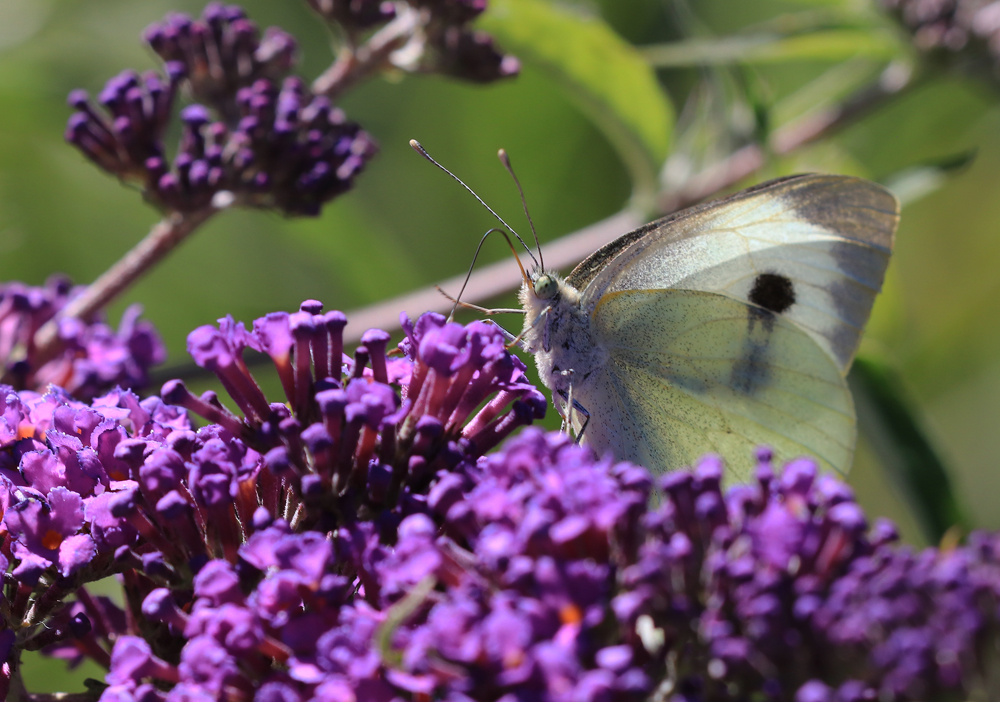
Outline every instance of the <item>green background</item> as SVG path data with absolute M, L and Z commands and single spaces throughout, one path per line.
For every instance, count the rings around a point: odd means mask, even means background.
M 494 222 L 472 198 L 411 151 L 406 142 L 415 137 L 515 226 L 523 221 L 515 189 L 494 156 L 504 146 L 514 161 L 542 241 L 551 240 L 621 210 L 633 192 L 629 171 L 604 133 L 585 115 L 559 75 L 526 59 L 521 77 L 485 87 L 432 76 L 395 75 L 367 82 L 346 95 L 339 105 L 376 137 L 382 149 L 351 193 L 333 202 L 316 219 L 287 219 L 263 211 L 223 212 L 125 295 L 109 311 L 115 321 L 126 303 L 141 302 L 169 348 L 168 365 L 184 366 L 186 333 L 227 313 L 246 321 L 312 297 L 347 311 L 428 285 L 466 270 L 480 235 Z M 995 85 L 940 73 L 834 137 L 772 162 L 752 182 L 803 170 L 852 173 L 893 185 L 907 200 L 885 291 L 877 302 L 863 350 L 886 360 L 899 371 L 925 430 L 941 455 L 975 526 L 999 529 L 1000 455 L 1000 115 Z M 68 91 L 82 86 L 94 94 L 119 70 L 157 68 L 160 62 L 138 39 L 143 28 L 173 9 L 197 14 L 204 3 L 119 0 L 6 0 L 0 3 L 0 279 L 40 284 L 51 272 L 65 272 L 78 282 L 90 282 L 145 234 L 159 216 L 135 193 L 96 169 L 62 139 Z M 787 17 L 847 17 L 877 42 L 874 50 L 860 40 L 830 52 L 805 38 L 806 55 L 779 55 L 744 66 L 713 69 L 684 66 L 657 73 L 682 121 L 674 140 L 697 166 L 737 144 L 740 132 L 764 126 L 763 114 L 778 125 L 839 90 L 878 75 L 889 58 L 912 60 L 899 29 L 864 2 L 700 0 L 686 4 L 641 0 L 563 3 L 558 9 L 604 19 L 623 39 L 639 46 L 693 36 L 713 41 L 761 22 Z M 297 35 L 302 55 L 299 73 L 311 80 L 331 62 L 330 34 L 301 0 L 258 0 L 243 4 L 261 27 L 275 24 Z M 870 517 L 885 515 L 897 520 L 909 542 L 925 541 L 902 494 L 862 439 L 851 481 Z M 64 689 L 67 682 L 31 660 L 25 674 L 31 691 Z M 714 86 L 717 99 L 701 112 L 682 108 L 699 85 Z M 976 152 L 967 168 L 947 172 L 928 166 Z M 482 263 L 510 255 L 498 240 L 486 246 Z

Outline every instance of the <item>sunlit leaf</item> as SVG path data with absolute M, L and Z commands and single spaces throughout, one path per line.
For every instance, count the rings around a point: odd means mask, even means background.
M 669 150 L 674 115 L 669 100 L 660 87 L 653 70 L 636 50 L 598 18 L 584 16 L 539 0 L 494 0 L 478 26 L 495 36 L 504 49 L 516 55 L 526 64 L 539 68 L 567 89 L 576 102 L 604 133 L 617 150 L 630 171 L 637 192 L 654 191 L 658 171 Z

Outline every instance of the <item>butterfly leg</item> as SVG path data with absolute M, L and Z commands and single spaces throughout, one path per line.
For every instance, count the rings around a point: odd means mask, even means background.
M 582 414 L 585 418 L 580 430 L 576 435 L 575 440 L 578 445 L 580 443 L 589 424 L 591 416 L 585 407 L 572 397 L 572 380 L 569 385 L 568 391 L 558 391 L 558 393 L 565 403 L 561 412 L 563 419 L 561 431 L 568 434 L 572 430 L 573 424 L 573 414 L 574 410 Z M 561 371 L 561 373 L 572 379 L 572 370 Z
M 577 444 L 580 444 L 585 433 L 590 423 L 591 417 L 588 411 L 579 403 L 574 401 L 574 406 L 585 418 L 582 426 L 575 439 Z

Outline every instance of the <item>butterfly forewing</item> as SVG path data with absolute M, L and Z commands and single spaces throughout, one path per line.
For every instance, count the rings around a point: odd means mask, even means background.
M 568 278 L 569 283 L 582 290 L 584 306 L 595 306 L 606 293 L 667 288 L 714 292 L 770 310 L 799 325 L 829 354 L 843 374 L 850 367 L 876 294 L 882 285 L 898 220 L 898 203 L 890 193 L 877 184 L 851 177 L 810 175 L 780 180 L 654 223 L 611 243 L 583 262 Z
M 580 388 L 578 398 L 594 419 L 583 440 L 624 459 L 629 459 L 658 471 L 687 465 L 710 450 L 726 456 L 732 479 L 748 480 L 753 447 L 768 444 L 785 457 L 807 454 L 817 457 L 825 466 L 845 473 L 851 464 L 855 434 L 853 405 L 846 383 L 832 359 L 802 330 L 768 310 L 713 293 L 677 290 L 648 290 L 611 293 L 604 295 L 591 316 L 595 339 L 608 353 L 608 361 L 598 374 Z

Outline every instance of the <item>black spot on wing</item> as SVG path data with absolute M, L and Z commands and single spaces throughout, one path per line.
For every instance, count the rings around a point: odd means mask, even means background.
M 795 303 L 796 298 L 793 284 L 789 278 L 775 273 L 762 273 L 756 277 L 749 295 L 749 300 L 753 303 L 778 314 L 784 312 Z

